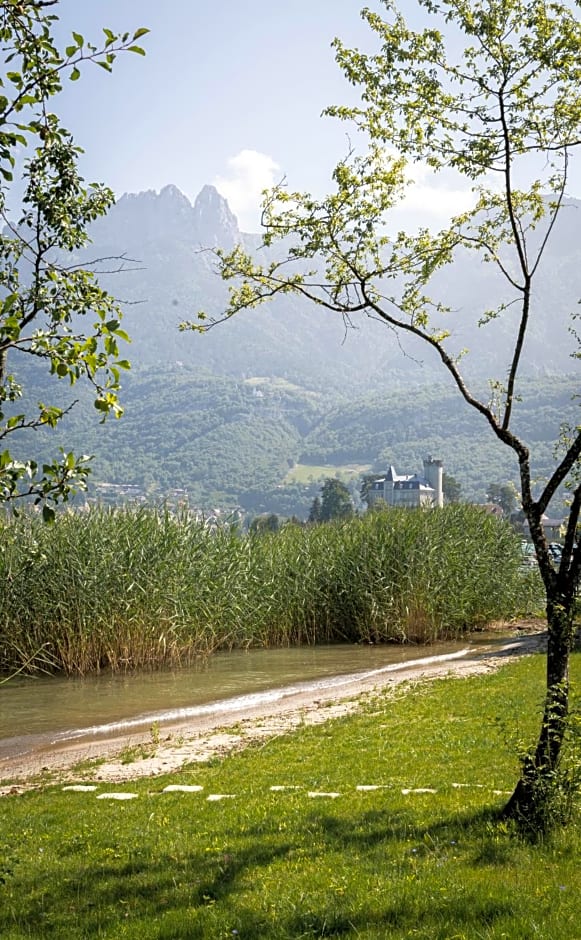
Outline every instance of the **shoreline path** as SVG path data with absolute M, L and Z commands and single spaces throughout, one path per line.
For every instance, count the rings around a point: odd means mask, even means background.
M 98 781 L 121 782 L 173 772 L 192 762 L 200 762 L 291 731 L 300 725 L 313 725 L 354 712 L 368 694 L 395 688 L 403 683 L 417 684 L 429 680 L 451 676 L 468 676 L 494 671 L 512 658 L 535 652 L 543 648 L 545 634 L 539 631 L 539 623 L 518 625 L 515 635 L 501 645 L 489 650 L 470 649 L 463 655 L 445 659 L 428 657 L 396 670 L 382 670 L 345 676 L 341 685 L 308 690 L 300 689 L 279 699 L 231 712 L 218 712 L 180 721 L 164 723 L 154 741 L 151 731 L 123 732 L 114 736 L 61 742 L 41 750 L 0 761 L 0 796 L 9 795 L 57 781 Z M 135 760 L 127 760 L 132 749 L 135 753 Z

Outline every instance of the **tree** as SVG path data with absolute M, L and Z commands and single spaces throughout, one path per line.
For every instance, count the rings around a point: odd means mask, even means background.
M 369 509 L 373 504 L 370 500 L 369 495 L 374 483 L 378 478 L 377 475 L 371 474 L 366 474 L 361 478 L 360 491 L 360 497 Z
M 277 533 L 280 529 L 280 518 L 274 513 L 266 514 L 255 517 L 250 524 L 249 531 L 254 534 Z
M 347 486 L 342 482 L 335 478 L 328 478 L 324 481 L 321 491 L 320 508 L 318 521 L 325 522 L 336 520 L 344 520 L 352 517 L 354 513 L 353 503 Z M 313 514 L 313 506 L 310 513 Z
M 517 507 L 517 495 L 514 485 L 510 483 L 502 484 L 498 484 L 490 483 L 487 488 L 487 496 L 488 500 L 496 505 L 500 506 L 505 516 L 510 517 Z
M 521 379 L 526 363 L 526 340 L 536 317 L 535 293 L 548 242 L 564 206 L 569 166 L 581 141 L 581 27 L 573 5 L 542 0 L 415 0 L 424 26 L 412 29 L 390 0 L 384 0 L 385 18 L 367 9 L 362 13 L 378 46 L 374 53 L 361 53 L 335 41 L 336 59 L 350 82 L 360 90 L 360 105 L 330 107 L 327 114 L 353 122 L 363 133 L 367 149 L 361 156 L 352 151 L 334 170 L 335 190 L 322 200 L 278 186 L 267 197 L 263 208 L 264 242 L 269 247 L 284 239 L 284 259 L 263 263 L 240 248 L 217 254 L 222 277 L 233 281 L 227 310 L 214 321 L 203 311 L 199 322 L 187 326 L 202 329 L 280 294 L 294 293 L 339 314 L 347 323 L 364 314 L 386 325 L 386 337 L 419 341 L 447 373 L 464 402 L 481 416 L 483 427 L 513 454 L 519 470 L 521 504 L 528 521 L 546 594 L 548 637 L 545 707 L 537 744 L 523 761 L 521 776 L 504 812 L 533 827 L 547 824 L 551 786 L 557 775 L 567 725 L 569 656 L 573 640 L 574 593 L 581 569 L 581 548 L 574 539 L 581 506 L 581 431 L 576 420 L 554 432 L 559 448 L 550 477 L 536 490 L 533 485 L 534 450 L 515 429 Z M 481 396 L 471 386 L 465 353 L 453 343 L 452 314 L 435 285 L 433 276 L 472 251 L 503 282 L 503 302 L 474 314 L 489 340 L 499 370 L 490 380 L 490 394 Z M 409 182 L 408 170 L 421 162 L 424 171 L 447 174 L 472 189 L 473 207 L 456 215 L 438 233 L 425 228 L 390 236 L 386 223 Z M 561 486 L 570 485 L 570 503 L 560 566 L 553 564 L 542 526 L 542 515 Z M 580 358 L 574 323 L 570 339 L 572 357 Z M 495 339 L 495 322 L 506 322 L 503 343 Z
M 315 496 L 311 505 L 307 521 L 312 524 L 318 524 L 321 520 L 321 513 L 322 509 L 320 496 Z
M 448 503 L 458 503 L 460 500 L 462 485 L 450 474 L 444 472 L 442 484 L 444 500 Z
M 59 50 L 54 37 L 57 0 L 12 0 L 1 5 L 0 30 L 5 67 L 0 77 L 0 214 L 5 225 L 0 235 L 0 439 L 17 438 L 27 430 L 55 427 L 75 404 L 62 406 L 41 401 L 22 410 L 18 405 L 23 397 L 22 374 L 31 375 L 39 364 L 47 366 L 50 375 L 74 385 L 81 378 L 93 385 L 95 407 L 103 418 L 123 413 L 118 400 L 120 371 L 130 366 L 119 352 L 119 342 L 129 339 L 120 327 L 121 311 L 112 297 L 99 286 L 95 270 L 73 263 L 73 254 L 88 243 L 87 226 L 111 206 L 114 194 L 102 185 L 85 185 L 77 167 L 80 150 L 51 107 L 65 80 L 78 81 L 83 63 L 92 62 L 110 72 L 117 55 L 123 51 L 144 54 L 137 41 L 148 29 L 118 35 L 106 28 L 100 48 L 75 32 L 66 48 Z M 16 460 L 7 448 L 0 452 L 0 503 L 33 497 L 49 520 L 55 512 L 52 506 L 87 484 L 88 458 L 67 453 L 40 468 L 33 459 Z M 23 192 L 19 217 L 13 219 L 8 210 L 15 167 L 23 152 L 26 156 L 23 173 Z M 83 325 L 82 318 L 91 316 L 92 322 Z

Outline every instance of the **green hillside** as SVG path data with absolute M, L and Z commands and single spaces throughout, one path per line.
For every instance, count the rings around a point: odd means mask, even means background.
M 249 310 L 204 334 L 179 332 L 179 321 L 193 319 L 201 308 L 218 318 L 223 313 L 228 289 L 215 272 L 211 254 L 198 250 L 201 243 L 230 246 L 239 240 L 268 259 L 270 248 L 259 249 L 256 237 L 242 236 L 225 201 L 207 186 L 193 205 L 171 185 L 160 192 L 125 196 L 92 230 L 94 245 L 68 261 L 120 257 L 118 273 L 100 276 L 104 284 L 125 302 L 124 326 L 133 340 L 125 353 L 134 366 L 123 382 L 124 419 L 101 426 L 85 388 L 60 385 L 56 391 L 65 406 L 78 394 L 79 401 L 56 434 L 23 436 L 11 442 L 15 456 L 44 459 L 61 447 L 94 456 L 90 498 L 184 498 L 203 509 L 241 506 L 249 513 L 268 512 L 306 516 L 322 476 L 342 475 L 356 494 L 359 484 L 353 466 L 380 472 L 390 463 L 403 472 L 418 472 L 427 453 L 438 457 L 461 485 L 464 499 L 483 501 L 488 483 L 517 479 L 515 457 L 491 436 L 483 419 L 463 402 L 445 378 L 436 356 L 364 316 L 348 325 L 342 318 L 286 294 L 259 311 Z M 579 385 L 571 358 L 570 311 L 576 309 L 579 262 L 579 203 L 569 200 L 549 244 L 525 351 L 523 399 L 515 404 L 516 428 L 534 448 L 536 478 L 542 479 L 553 461 L 553 441 L 563 420 L 579 421 L 571 397 Z M 460 256 L 448 275 L 431 284 L 436 296 L 452 308 L 446 323 L 451 330 L 451 350 L 467 346 L 471 351 L 463 363 L 467 378 L 487 400 L 486 378 L 506 374 L 505 358 L 514 343 L 511 311 L 481 329 L 477 326 L 480 307 L 502 301 L 490 266 L 477 264 L 470 255 Z M 11 364 L 28 391 L 29 401 L 56 401 L 51 381 L 13 351 Z
M 100 425 L 96 412 L 82 399 L 57 433 L 20 440 L 23 452 L 32 444 L 37 458 L 42 460 L 59 445 L 80 453 L 95 453 L 90 497 L 117 499 L 131 495 L 160 499 L 179 489 L 193 504 L 206 509 L 242 506 L 248 513 L 271 512 L 305 517 L 323 476 L 341 475 L 357 493 L 361 476 L 353 468 L 383 469 L 391 463 L 403 472 L 420 471 L 423 457 L 430 453 L 443 459 L 446 470 L 461 483 L 463 499 L 484 501 L 487 483 L 516 480 L 517 466 L 510 453 L 489 435 L 483 421 L 464 404 L 452 388 L 431 385 L 406 391 L 388 389 L 353 399 L 333 391 L 315 391 L 275 377 L 255 376 L 237 380 L 182 366 L 163 369 L 140 369 L 126 378 L 123 399 L 126 411 L 122 421 Z M 540 480 L 552 463 L 554 430 L 569 415 L 574 416 L 574 378 L 563 376 L 528 382 L 518 409 L 518 427 L 537 455 L 535 474 Z

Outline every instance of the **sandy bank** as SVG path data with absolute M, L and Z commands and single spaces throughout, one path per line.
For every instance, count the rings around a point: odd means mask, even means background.
M 395 688 L 405 682 L 417 683 L 450 675 L 467 676 L 495 670 L 512 658 L 539 650 L 543 643 L 543 633 L 518 633 L 492 652 L 471 650 L 464 655 L 444 661 L 423 662 L 378 674 L 345 676 L 341 686 L 312 692 L 298 691 L 275 702 L 230 713 L 216 714 L 164 725 L 159 739 L 152 740 L 151 732 L 125 734 L 121 736 L 69 742 L 0 762 L 0 795 L 15 794 L 53 779 L 82 781 L 91 780 L 118 782 L 172 772 L 189 763 L 206 760 L 258 741 L 289 732 L 300 725 L 314 725 L 355 711 L 368 694 L 381 689 Z

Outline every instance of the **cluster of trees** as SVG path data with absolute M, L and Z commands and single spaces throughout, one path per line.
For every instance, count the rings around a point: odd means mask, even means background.
M 351 518 L 355 512 L 354 505 L 348 487 L 341 480 L 334 478 L 327 478 L 321 488 L 321 495 L 315 497 L 311 505 L 308 518 L 309 523 L 315 524 L 339 520 L 345 520 Z
M 510 517 L 513 512 L 517 509 L 518 504 L 516 487 L 511 483 L 489 483 L 487 489 L 487 499 L 492 503 L 500 507 L 506 517 Z

